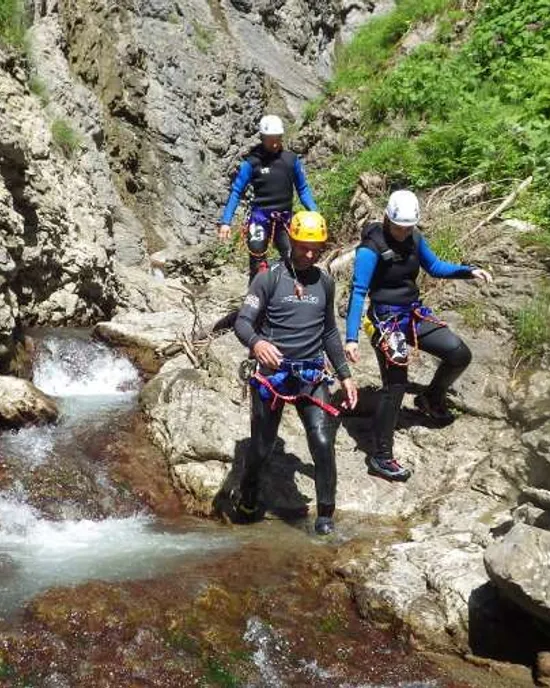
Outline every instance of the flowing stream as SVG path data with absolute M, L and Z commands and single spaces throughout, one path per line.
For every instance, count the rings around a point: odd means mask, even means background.
M 461 679 L 411 652 L 402 640 L 372 628 L 357 617 L 345 586 L 330 572 L 335 552 L 304 529 L 274 520 L 243 528 L 182 516 L 162 517 L 143 500 L 128 476 L 120 480 L 120 452 L 151 470 L 155 450 L 142 439 L 135 444 L 130 441 L 139 425 L 138 396 L 141 383 L 139 373 L 127 359 L 78 331 L 35 333 L 34 384 L 58 401 L 61 412 L 59 423 L 0 434 L 0 686 L 56 688 L 155 686 L 166 688 L 180 686 L 270 688 L 309 686 L 328 688 L 466 688 L 484 683 Z M 162 494 L 173 490 L 167 477 Z

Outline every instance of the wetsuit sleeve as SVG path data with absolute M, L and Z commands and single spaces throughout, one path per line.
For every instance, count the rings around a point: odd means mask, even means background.
M 471 266 L 450 263 L 439 259 L 429 246 L 425 238 L 421 235 L 418 246 L 418 253 L 421 266 L 430 276 L 438 278 L 444 278 L 467 279 L 471 277 L 472 270 Z
M 249 290 L 235 321 L 234 330 L 237 337 L 242 344 L 246 347 L 251 348 L 262 338 L 256 331 L 256 326 L 263 315 L 267 306 L 268 296 L 268 283 L 270 272 L 263 272 L 255 276 L 250 286 Z
M 317 206 L 315 202 L 310 188 L 307 181 L 304 168 L 298 157 L 296 157 L 294 164 L 294 182 L 302 205 L 309 211 L 317 211 Z
M 379 259 L 377 253 L 369 248 L 362 247 L 357 250 L 356 254 L 353 277 L 346 324 L 346 342 L 356 342 L 358 341 L 365 300 L 375 270 Z
M 323 334 L 323 346 L 334 369 L 339 380 L 343 380 L 351 377 L 350 369 L 347 363 L 340 335 L 336 322 L 334 308 L 334 299 L 335 291 L 334 282 L 330 277 L 330 286 L 327 290 L 326 308 L 325 315 L 325 326 Z
M 232 185 L 229 197 L 220 220 L 220 224 L 230 224 L 244 192 L 251 180 L 253 170 L 252 166 L 248 161 L 244 161 L 241 165 L 238 173 Z

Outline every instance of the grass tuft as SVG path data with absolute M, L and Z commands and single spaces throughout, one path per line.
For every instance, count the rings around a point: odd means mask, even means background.
M 51 127 L 52 139 L 54 144 L 63 154 L 67 158 L 73 157 L 82 144 L 81 138 L 68 121 L 62 118 L 57 118 L 52 122 Z
M 531 361 L 542 356 L 550 344 L 550 286 L 544 285 L 537 292 L 531 301 L 518 311 L 514 319 L 514 325 L 516 341 L 516 353 L 523 362 Z

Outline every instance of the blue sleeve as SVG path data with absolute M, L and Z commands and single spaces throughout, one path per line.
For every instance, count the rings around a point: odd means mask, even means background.
M 362 247 L 358 249 L 356 255 L 352 285 L 352 290 L 350 296 L 346 326 L 346 341 L 358 341 L 365 300 L 373 275 L 379 259 L 377 254 L 373 250 Z
M 294 182 L 302 205 L 309 211 L 317 211 L 317 206 L 315 202 L 310 188 L 307 182 L 304 168 L 298 157 L 296 157 L 294 165 Z
M 430 276 L 438 278 L 467 278 L 471 277 L 472 267 L 463 265 L 446 262 L 439 259 L 431 249 L 423 236 L 421 236 L 418 246 L 418 251 L 420 263 L 422 267 Z
M 220 220 L 220 224 L 230 224 L 244 192 L 251 180 L 253 170 L 252 166 L 248 161 L 244 161 L 240 166 L 238 174 L 233 183 L 228 200 L 225 207 Z

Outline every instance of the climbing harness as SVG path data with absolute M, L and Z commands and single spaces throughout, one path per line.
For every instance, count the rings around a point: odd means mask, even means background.
M 265 258 L 274 239 L 278 226 L 282 226 L 282 229 L 288 233 L 290 233 L 290 225 L 284 220 L 282 211 L 272 211 L 270 214 L 270 232 L 268 242 L 265 250 L 261 252 L 255 252 L 250 249 L 247 239 L 249 232 L 252 209 L 249 209 L 245 216 L 241 229 L 241 238 L 242 242 L 250 256 L 259 259 Z
M 297 360 L 283 359 L 278 370 L 270 375 L 264 375 L 259 370 L 259 365 L 252 358 L 242 362 L 239 368 L 239 378 L 257 389 L 262 400 L 271 402 L 270 410 L 275 410 L 285 403 L 295 404 L 301 400 L 306 400 L 316 405 L 334 417 L 338 417 L 341 413 L 338 409 L 320 399 L 313 396 L 314 389 L 322 383 L 333 384 L 334 378 L 326 369 L 324 357 L 313 359 Z M 311 389 L 311 393 L 300 391 L 305 385 Z
M 385 305 L 380 307 L 383 313 L 381 318 L 377 313 L 376 306 L 372 306 L 371 311 L 374 321 L 369 316 L 365 316 L 363 320 L 363 329 L 370 336 L 377 335 L 377 345 L 385 357 L 387 365 L 394 365 L 406 368 L 409 364 L 409 346 L 408 342 L 412 340 L 412 356 L 417 356 L 419 351 L 418 338 L 418 327 L 421 322 L 430 322 L 440 327 L 447 327 L 446 323 L 435 316 L 432 310 L 419 301 L 406 306 Z

